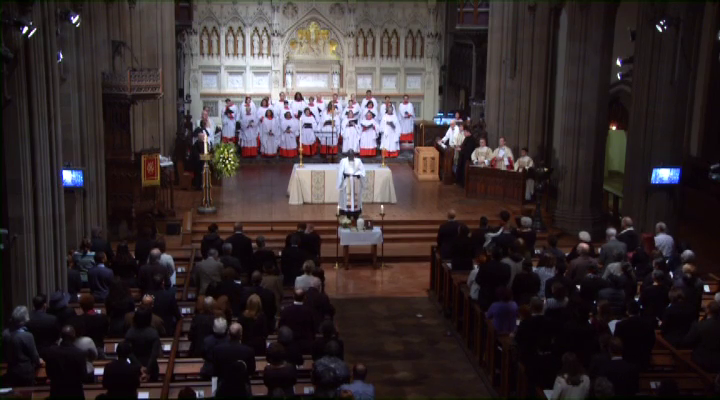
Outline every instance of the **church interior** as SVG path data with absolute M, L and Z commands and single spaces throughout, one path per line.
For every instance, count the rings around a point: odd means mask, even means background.
M 578 399 L 623 396 L 716 396 L 720 394 L 720 269 L 714 254 L 720 220 L 720 3 L 709 1 L 538 2 L 534 1 L 191 0 L 41 1 L 4 1 L 0 7 L 2 27 L 2 210 L 0 226 L 2 293 L 0 398 L 96 398 L 303 397 L 368 399 L 397 397 Z

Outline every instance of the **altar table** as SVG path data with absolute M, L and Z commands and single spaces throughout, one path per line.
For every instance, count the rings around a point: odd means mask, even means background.
M 349 246 L 371 246 L 372 265 L 375 269 L 377 262 L 377 245 L 383 243 L 383 235 L 382 231 L 379 227 L 375 227 L 371 230 L 361 231 L 345 228 L 338 227 L 338 233 L 340 244 L 343 248 L 343 255 L 344 267 L 348 269 L 349 263 Z
M 293 205 L 306 204 L 337 204 L 339 195 L 337 183 L 338 164 L 305 164 L 302 168 L 295 164 L 290 178 L 287 191 L 289 198 L 289 204 Z M 363 182 L 363 204 L 378 203 L 393 204 L 397 202 L 392 173 L 389 167 L 382 167 L 378 164 L 365 164 L 366 177 Z

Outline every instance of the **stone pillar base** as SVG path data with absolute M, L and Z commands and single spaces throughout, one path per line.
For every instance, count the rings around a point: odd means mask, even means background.
M 581 231 L 587 231 L 591 236 L 593 241 L 602 241 L 605 237 L 605 228 L 602 216 L 601 211 L 570 209 L 556 209 L 553 215 L 554 222 L 554 226 L 572 234 L 576 234 Z

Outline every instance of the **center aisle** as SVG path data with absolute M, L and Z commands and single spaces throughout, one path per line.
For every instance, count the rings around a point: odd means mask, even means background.
M 375 297 L 371 298 L 333 298 L 332 301 L 337 310 L 335 320 L 345 347 L 345 361 L 351 366 L 358 361 L 368 366 L 368 382 L 375 384 L 377 398 L 396 397 L 440 397 L 444 398 L 459 397 L 490 397 L 490 393 L 467 358 L 461 346 L 453 336 L 446 336 L 446 322 L 427 297 Z

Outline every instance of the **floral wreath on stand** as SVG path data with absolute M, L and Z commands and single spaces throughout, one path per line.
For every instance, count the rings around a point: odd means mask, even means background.
M 235 144 L 231 143 L 221 143 L 214 148 L 214 155 L 212 160 L 212 164 L 218 177 L 223 178 L 228 178 L 234 176 L 239 168 L 240 165 Z

